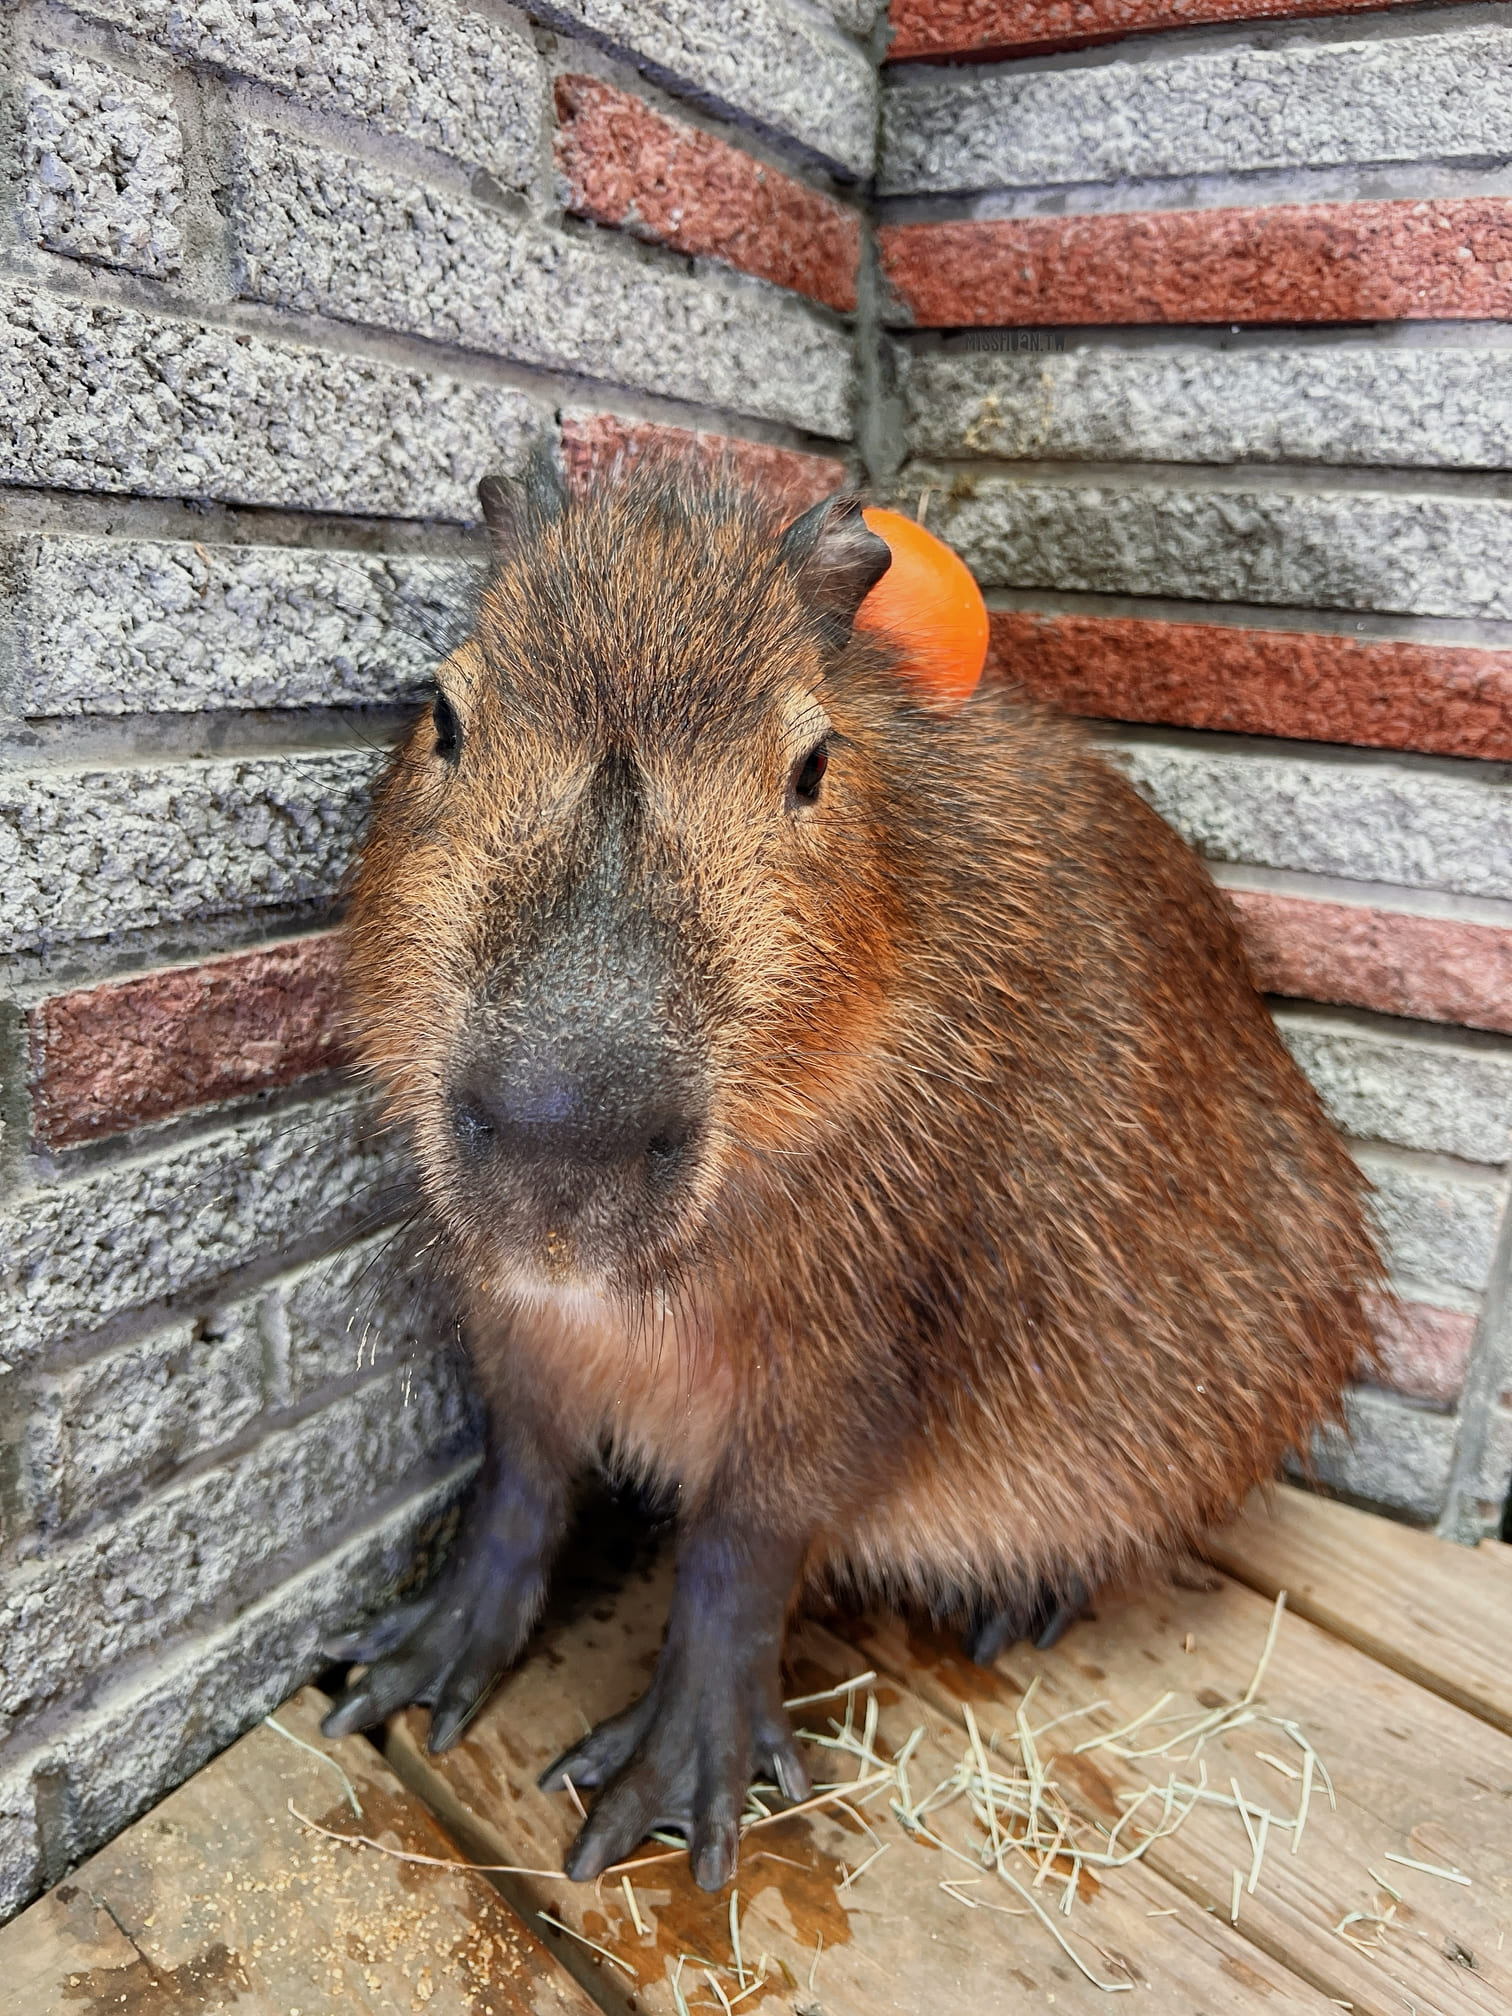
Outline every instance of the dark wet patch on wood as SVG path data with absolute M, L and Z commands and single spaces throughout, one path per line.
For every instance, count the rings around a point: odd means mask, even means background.
M 233 2005 L 252 1985 L 242 1960 L 217 1942 L 200 1954 L 172 1969 L 161 1968 L 141 1954 L 125 1967 L 101 1967 L 66 1976 L 59 1988 L 65 2002 L 104 2016 L 168 2016 L 175 2011 L 201 2011 Z

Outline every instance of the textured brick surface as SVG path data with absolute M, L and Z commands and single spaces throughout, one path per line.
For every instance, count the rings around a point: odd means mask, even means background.
M 437 658 L 464 633 L 479 571 L 464 561 L 423 556 L 53 535 L 21 546 L 21 585 L 15 609 L 21 711 L 30 716 L 147 713 L 203 709 L 362 705 L 412 697 L 429 681 Z
M 56 1147 L 116 1133 L 210 1103 L 276 1087 L 335 1066 L 341 1057 L 339 948 L 334 934 L 321 934 L 269 948 L 51 997 L 29 1011 L 33 1114 L 37 1139 Z
M 1360 1022 L 1349 1016 L 1285 1008 L 1276 1017 L 1284 1042 L 1322 1097 L 1330 1115 L 1345 1134 L 1496 1165 L 1512 1159 L 1512 1046 L 1481 1040 L 1444 1041 Z
M 1428 23 L 1424 33 L 1357 40 L 1302 40 L 1144 56 L 1143 60 L 1042 70 L 952 71 L 894 87 L 885 94 L 879 185 L 884 192 L 956 191 L 1304 168 L 1313 170 L 1439 161 L 1476 164 L 1497 154 L 1512 111 L 1512 38 L 1498 25 L 1448 31 Z
M 854 35 L 863 36 L 870 32 L 883 8 L 884 0 L 816 0 L 816 4 L 841 28 Z
M 65 50 L 43 50 L 33 55 L 34 72 L 25 82 L 25 202 L 35 239 L 51 250 L 157 277 L 176 272 L 182 255 L 182 237 L 176 218 L 185 196 L 183 138 L 171 92 Z
M 1426 1284 L 1439 1283 L 1473 1294 L 1485 1289 L 1493 1262 L 1498 1224 L 1507 1193 L 1505 1181 L 1490 1172 L 1462 1172 L 1452 1164 L 1356 1142 L 1351 1150 L 1375 1188 L 1370 1205 L 1381 1231 L 1386 1258 L 1393 1274 Z
M 1484 1423 L 1484 1433 L 1475 1462 L 1467 1464 L 1454 1489 L 1450 1513 L 1452 1524 L 1445 1525 L 1445 1536 L 1472 1546 L 1485 1538 L 1500 1539 L 1512 1483 L 1512 1409 L 1497 1405 L 1488 1408 Z
M 1132 34 L 1207 24 L 1343 13 L 1411 4 L 1413 0 L 891 0 L 889 19 L 895 34 L 887 53 L 891 62 L 940 60 L 951 57 L 987 60 L 1017 52 L 1075 47 Z
M 930 523 L 960 551 L 983 586 L 1034 588 L 1505 620 L 1512 619 L 1512 499 L 1409 491 L 1205 482 L 1059 482 L 984 474 L 967 477 L 931 505 Z M 916 467 L 908 487 L 950 480 Z
M 903 318 L 922 326 L 1329 323 L 1408 319 L 1498 318 L 1512 314 L 1512 198 L 1480 197 L 1079 215 L 888 226 L 878 234 L 882 265 Z
M 1394 1395 L 1358 1388 L 1347 1397 L 1348 1435 L 1328 1430 L 1318 1437 L 1314 1475 L 1338 1491 L 1379 1506 L 1390 1507 L 1424 1523 L 1436 1518 L 1444 1505 L 1454 1453 L 1455 1425 L 1452 1417 L 1426 1410 Z
M 1370 1380 L 1406 1397 L 1440 1407 L 1452 1406 L 1461 1393 L 1476 1333 L 1476 1317 L 1467 1311 L 1404 1300 L 1396 1304 L 1381 1303 L 1373 1314 L 1373 1328 L 1384 1359 L 1378 1376 L 1372 1373 Z
M 93 491 L 412 517 L 477 518 L 476 487 L 482 474 L 514 465 L 547 414 L 516 390 L 255 337 L 110 305 L 69 302 L 24 286 L 0 286 L 0 481 Z
M 692 455 L 711 468 L 729 467 L 736 477 L 765 494 L 776 506 L 795 515 L 846 483 L 846 466 L 837 460 L 718 434 L 698 433 L 654 423 L 628 421 L 607 413 L 574 413 L 569 410 L 561 418 L 561 444 L 570 481 L 582 486 L 617 467 L 629 467 L 646 457 Z
M 239 290 L 248 298 L 460 345 L 465 348 L 764 417 L 842 438 L 850 433 L 851 360 L 848 340 L 789 297 L 731 279 L 685 276 L 577 239 L 549 234 L 473 202 L 395 178 L 351 158 L 261 129 L 243 135 L 233 199 Z
M 135 927 L 331 897 L 340 882 L 361 827 L 369 784 L 384 757 L 365 747 L 350 750 L 92 771 L 63 770 L 0 778 L 0 867 L 8 897 L 0 947 L 15 949 L 74 937 L 89 938 Z
M 859 213 L 698 128 L 665 118 L 634 96 L 590 76 L 559 76 L 554 86 L 560 126 L 554 152 L 570 209 L 601 224 L 616 226 L 690 256 L 711 257 L 844 311 L 854 310 L 861 234 Z
M 17 1768 L 0 1783 L 0 1917 L 8 1918 L 46 1884 L 35 1812 L 35 1793 L 29 1772 Z
M 411 1360 L 420 1370 L 456 1337 L 455 1319 L 432 1252 L 417 1252 L 414 1232 L 401 1225 L 317 1262 L 279 1283 L 267 1296 L 264 1320 L 273 1348 L 275 1399 L 294 1405 L 327 1384 L 352 1378 L 363 1369 L 394 1359 Z
M 405 1165 L 395 1142 L 377 1129 L 362 1102 L 348 1096 L 283 1108 L 131 1163 L 111 1166 L 9 1199 L 0 1220 L 0 1354 L 12 1369 L 131 1310 L 177 1297 L 285 1248 L 364 1230 L 392 1214 L 405 1195 Z
M 102 1844 L 285 1699 L 320 1666 L 320 1638 L 382 1604 L 459 1489 L 460 1473 L 384 1507 L 380 1516 L 217 1630 L 170 1645 L 106 1688 L 55 1737 L 17 1758 L 11 1777 L 0 1788 L 0 1913 L 22 1903 L 38 1884 L 36 1832 L 29 1813 L 31 1776 L 44 1770 L 62 1779 L 68 1796 L 61 1804 L 70 1832 L 52 1845 L 55 1867 L 80 1858 Z
M 491 15 L 443 0 L 323 0 L 316 8 L 291 0 L 79 0 L 74 11 L 148 35 L 175 56 L 260 82 L 312 107 L 358 119 L 477 164 L 507 186 L 526 186 L 532 179 L 543 88 L 540 62 L 527 36 Z
M 1380 907 L 1309 900 L 1266 891 L 1228 889 L 1258 986 L 1277 995 L 1374 1009 L 1385 1014 L 1512 1033 L 1512 930 L 1462 920 L 1415 915 Z
M 1149 801 L 1205 855 L 1227 861 L 1487 897 L 1512 897 L 1512 796 L 1494 770 L 1485 775 L 1470 767 L 1451 774 L 1368 759 L 1348 762 L 1231 752 L 1224 747 L 1139 740 L 1118 743 L 1119 760 Z
M 10 1572 L 0 1590 L 0 1629 L 7 1647 L 7 1687 L 0 1728 L 7 1735 L 70 1685 L 80 1672 L 104 1670 L 186 1628 L 194 1619 L 228 1602 L 240 1605 L 282 1558 L 298 1559 L 348 1522 L 353 1500 L 352 1479 L 361 1478 L 364 1495 L 377 1497 L 426 1462 L 464 1454 L 471 1441 L 469 1405 L 449 1361 L 437 1360 L 434 1376 L 421 1382 L 390 1371 L 286 1430 L 272 1432 L 240 1458 L 170 1488 L 55 1556 Z
M 186 1465 L 249 1436 L 260 1415 L 300 1407 L 396 1363 L 424 1387 L 452 1379 L 456 1367 L 435 1362 L 452 1354 L 455 1327 L 444 1292 L 412 1235 L 400 1229 L 383 1233 L 297 1270 L 254 1293 L 15 1390 L 10 1405 L 19 1426 L 20 1490 L 32 1525 L 46 1534 L 168 1482 Z
M 792 140 L 818 158 L 857 178 L 870 174 L 874 156 L 877 84 L 872 66 L 860 50 L 822 28 L 785 0 L 743 0 L 733 9 L 726 0 L 551 0 L 539 10 L 568 29 L 585 29 L 594 40 L 629 59 L 666 87 L 703 105 Z M 860 25 L 847 0 L 851 26 Z
M 263 1343 L 255 1304 L 246 1301 L 108 1353 L 39 1386 L 25 1422 L 22 1457 L 32 1515 L 44 1531 L 119 1500 L 126 1492 L 158 1484 L 183 1463 L 234 1440 L 263 1410 Z
M 916 454 L 1114 461 L 1207 462 L 1320 462 L 1327 465 L 1499 468 L 1512 467 L 1512 395 L 1506 350 L 1500 347 L 1406 348 L 1351 342 L 1309 343 L 1269 336 L 1264 346 L 1169 342 L 1125 350 L 1091 344 L 1062 354 L 924 353 L 908 358 L 905 379 L 910 449 Z
M 1352 637 L 1336 633 L 1254 629 L 1134 618 L 996 611 L 991 616 L 992 651 L 1009 676 L 1042 700 L 1082 716 L 1506 760 L 1512 757 L 1512 650 Z

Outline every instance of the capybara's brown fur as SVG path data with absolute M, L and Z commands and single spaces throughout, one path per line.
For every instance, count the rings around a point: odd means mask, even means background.
M 440 671 L 443 714 L 416 722 L 380 790 L 350 914 L 350 983 L 361 1056 L 412 1137 L 491 1415 L 567 1472 L 602 1460 L 676 1488 L 682 1526 L 793 1535 L 802 1577 L 944 1608 L 1024 1605 L 1035 1589 L 1093 1588 L 1182 1551 L 1309 1438 L 1371 1346 L 1361 1298 L 1379 1274 L 1356 1171 L 1256 996 L 1228 908 L 1195 857 L 1077 728 L 992 678 L 954 715 L 916 700 L 886 649 L 848 628 L 853 606 L 746 495 L 664 470 L 524 511 L 467 642 Z M 691 1120 L 673 1181 L 523 1194 L 482 1121 L 458 1123 L 457 1077 L 502 1070 L 556 1021 L 580 1046 L 628 1000 Z M 813 803 L 791 781 L 821 736 L 829 763 Z

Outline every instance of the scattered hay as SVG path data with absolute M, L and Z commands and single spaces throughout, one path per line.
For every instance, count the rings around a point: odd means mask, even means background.
M 826 1730 L 800 1729 L 801 1739 L 855 1759 L 855 1780 L 824 1788 L 857 1820 L 879 1783 L 890 1788 L 889 1810 L 906 1836 L 953 1857 L 975 1872 L 938 1886 L 965 1909 L 991 1909 L 1036 1917 L 1087 1980 L 1108 1994 L 1132 1989 L 1132 1979 L 1108 1977 L 1127 1970 L 1106 1955 L 1103 1972 L 1082 1956 L 1061 1922 L 1072 1918 L 1084 1874 L 1128 1868 L 1178 1829 L 1201 1804 L 1233 1811 L 1243 1830 L 1245 1857 L 1234 1869 L 1228 1919 L 1237 1925 L 1242 1896 L 1256 1894 L 1272 1834 L 1288 1834 L 1293 1853 L 1301 1840 L 1316 1783 L 1336 1802 L 1328 1771 L 1296 1721 L 1267 1713 L 1257 1703 L 1284 1612 L 1284 1592 L 1276 1600 L 1253 1676 L 1239 1699 L 1199 1714 L 1165 1714 L 1173 1694 L 1163 1694 L 1133 1719 L 1074 1745 L 1071 1756 L 1103 1754 L 1140 1765 L 1168 1759 L 1172 1767 L 1165 1782 L 1120 1795 L 1126 1810 L 1110 1825 L 1087 1818 L 1070 1805 L 1051 1774 L 1041 1746 L 1048 1731 L 1109 1706 L 1098 1700 L 1034 1726 L 1029 1715 L 1039 1684 L 1034 1681 L 1016 1708 L 1012 1730 L 986 1744 L 970 1703 L 961 1704 L 967 1743 L 953 1772 L 917 1797 L 909 1769 L 927 1729 L 917 1726 L 889 1760 L 877 1748 L 878 1705 L 873 1692 L 858 1711 L 859 1680 L 808 1701 L 846 1693 L 845 1715 Z M 1209 1782 L 1202 1751 L 1215 1740 L 1250 1725 L 1279 1733 L 1297 1752 L 1297 1767 L 1270 1752 L 1260 1753 L 1298 1790 L 1296 1808 L 1284 1813 L 1245 1795 L 1231 1775 L 1226 1790 Z M 936 1813 L 965 1806 L 981 1835 L 975 1854 L 957 1847 L 929 1823 Z M 982 1883 L 986 1869 L 1020 1900 L 1016 1907 L 968 1893 Z M 837 1887 L 846 1892 L 887 1844 L 878 1848 Z
M 1337 1806 L 1329 1771 L 1297 1721 L 1265 1711 L 1259 1697 L 1286 1607 L 1284 1590 L 1275 1601 L 1253 1674 L 1240 1697 L 1202 1712 L 1171 1712 L 1169 1691 L 1120 1726 L 1075 1743 L 1070 1758 L 1106 1756 L 1139 1768 L 1151 1782 L 1116 1795 L 1124 1810 L 1108 1821 L 1075 1809 L 1061 1791 L 1043 1745 L 1048 1733 L 1110 1706 L 1100 1699 L 1036 1724 L 1032 1718 L 1038 1678 L 1015 1707 L 1012 1725 L 986 1739 L 969 1702 L 960 1706 L 966 1736 L 955 1768 L 925 1790 L 915 1785 L 919 1750 L 933 1730 L 921 1722 L 889 1756 L 879 1745 L 880 1709 L 873 1670 L 786 1703 L 790 1710 L 838 1704 L 825 1728 L 798 1728 L 799 1739 L 834 1755 L 840 1774 L 802 1801 L 783 1805 L 778 1787 L 753 1785 L 741 1821 L 741 1838 L 805 1813 L 829 1810 L 843 1814 L 871 1839 L 871 1850 L 853 1869 L 842 1863 L 835 1894 L 846 1897 L 892 1847 L 912 1842 L 947 1855 L 964 1868 L 937 1888 L 963 1909 L 1034 1918 L 1087 1981 L 1104 1993 L 1128 1992 L 1136 1985 L 1128 1966 L 1074 1920 L 1076 1904 L 1106 1873 L 1131 1867 L 1185 1824 L 1200 1805 L 1229 1811 L 1242 1831 L 1243 1853 L 1234 1863 L 1226 1918 L 1238 1926 L 1243 1899 L 1258 1892 L 1273 1839 L 1286 1838 L 1292 1855 L 1300 1848 L 1316 1790 Z M 728 1920 L 729 1960 L 680 1952 L 668 1976 L 677 2016 L 715 2008 L 727 2015 L 768 1984 L 768 1955 L 752 1969 L 742 1950 L 739 1892 L 731 1891 Z M 1283 1810 L 1243 1791 L 1236 1776 L 1210 1783 L 1205 1749 L 1246 1727 L 1273 1745 L 1252 1754 L 1282 1780 L 1294 1804 Z M 1378 1953 L 1396 1917 L 1399 1893 L 1372 1869 L 1378 1893 L 1370 1909 L 1346 1912 L 1333 1930 L 1360 1953 Z M 460 1862 L 393 1849 L 364 1835 L 337 1833 L 310 1820 L 290 1804 L 299 1822 L 327 1838 L 432 1866 L 567 1881 L 561 1870 Z M 637 1856 L 604 1873 L 620 1880 L 629 1924 L 642 1941 L 651 1937 L 631 1875 L 687 1854 L 685 1841 L 664 1833 L 665 1852 Z M 541 1919 L 638 1979 L 625 1959 L 544 1910 Z M 1461 1871 L 1390 1852 L 1386 1860 L 1454 1884 L 1470 1884 Z M 937 1815 L 972 1822 L 963 1846 L 944 1837 Z M 821 1933 L 808 1972 L 812 1997 L 824 1948 Z M 698 2000 L 688 2001 L 690 1963 L 699 1970 Z M 1176 1905 L 1145 1913 L 1151 1918 L 1181 1915 Z M 746 1859 L 790 1859 L 760 1848 Z M 872 1816 L 897 1832 L 884 1840 Z M 1163 1783 L 1150 1767 L 1166 1766 Z

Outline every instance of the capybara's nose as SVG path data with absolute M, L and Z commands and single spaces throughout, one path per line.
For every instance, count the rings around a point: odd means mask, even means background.
M 530 1059 L 493 1070 L 475 1064 L 458 1082 L 451 1099 L 452 1128 L 460 1151 L 470 1162 L 504 1161 L 553 1188 L 600 1176 L 638 1173 L 657 1181 L 674 1176 L 696 1140 L 701 1121 L 694 1100 L 671 1073 L 640 1052 L 620 1053 L 612 1050 L 578 1061 Z

